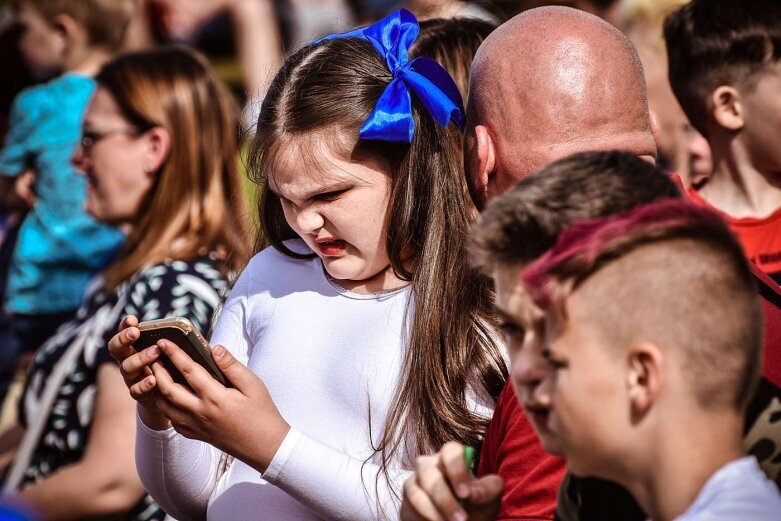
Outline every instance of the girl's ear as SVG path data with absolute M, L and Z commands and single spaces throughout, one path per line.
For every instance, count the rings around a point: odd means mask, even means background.
M 144 171 L 151 175 L 155 175 L 162 167 L 169 155 L 171 145 L 169 132 L 164 127 L 154 127 L 146 132 L 148 143 L 144 166 Z
M 661 349 L 653 343 L 644 342 L 633 345 L 630 349 L 628 355 L 627 388 L 633 422 L 644 417 L 650 411 L 657 399 L 661 390 L 662 378 L 662 373 L 664 365 L 664 355 Z
M 709 100 L 709 107 L 712 115 L 717 124 L 723 128 L 728 130 L 737 131 L 741 130 L 745 124 L 741 97 L 739 92 L 734 87 L 722 85 L 713 92 Z

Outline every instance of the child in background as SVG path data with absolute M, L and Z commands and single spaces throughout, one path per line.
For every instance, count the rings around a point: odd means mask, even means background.
M 464 119 L 457 87 L 441 67 L 424 57 L 409 61 L 408 48 L 418 35 L 418 24 L 410 12 L 400 11 L 370 27 L 318 41 L 289 57 L 266 96 L 254 143 L 254 171 L 264 186 L 260 209 L 265 241 L 273 245 L 257 255 L 241 275 L 219 318 L 212 340 L 214 360 L 236 388 L 224 388 L 169 341 L 135 354 L 131 346 L 138 336 L 136 317 L 128 317 L 108 347 L 120 362 L 126 383 L 139 403 L 137 462 L 144 485 L 169 513 L 177 518 L 244 519 L 374 519 L 397 516 L 401 484 L 418 454 L 433 451 L 448 438 L 478 444 L 503 383 L 504 359 L 494 331 L 489 283 L 463 263 L 467 232 L 473 213 L 453 136 Z M 170 374 L 156 361 L 164 352 L 186 376 L 194 392 L 172 382 Z M 222 451 L 237 458 L 220 474 Z
M 545 312 L 544 355 L 551 369 L 538 389 L 535 400 L 549 405 L 540 418 L 548 440 L 546 447 L 564 456 L 572 474 L 613 480 L 631 491 L 651 520 L 659 521 L 690 521 L 712 519 L 777 520 L 781 509 L 781 497 L 774 484 L 766 478 L 753 456 L 744 456 L 741 446 L 745 411 L 759 381 L 762 345 L 762 319 L 752 275 L 741 248 L 718 215 L 684 201 L 671 200 L 643 206 L 616 217 L 577 223 L 564 232 L 552 249 L 523 272 L 523 283 L 533 300 Z M 516 385 L 523 385 L 528 378 L 514 364 L 511 376 Z
M 727 222 L 742 244 L 748 258 L 777 281 L 781 280 L 781 140 L 781 8 L 777 0 L 753 0 L 749 2 L 738 0 L 694 0 L 669 16 L 665 22 L 665 34 L 669 64 L 669 77 L 674 92 L 691 123 L 707 140 L 712 151 L 712 176 L 702 184 L 690 187 L 688 194 L 696 203 L 716 209 Z
M 92 78 L 120 45 L 134 6 L 133 0 L 15 0 L 13 8 L 24 33 L 20 41 L 21 50 L 30 67 L 39 78 L 57 77 L 47 83 L 24 90 L 14 101 L 9 132 L 0 155 L 0 174 L 5 177 L 5 190 L 13 189 L 30 208 L 20 228 L 9 271 L 0 332 L 0 399 L 4 396 L 12 377 L 17 357 L 22 352 L 34 352 L 79 306 L 88 281 L 94 273 L 106 265 L 124 237 L 119 230 L 99 223 L 85 213 L 86 181 L 69 162 L 80 139 L 82 117 L 96 84 Z

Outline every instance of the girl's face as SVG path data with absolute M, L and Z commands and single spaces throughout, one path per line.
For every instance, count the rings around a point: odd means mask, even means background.
M 347 289 L 358 292 L 371 292 L 399 287 L 405 284 L 393 275 L 386 249 L 388 203 L 391 189 L 390 180 L 384 165 L 374 160 L 346 161 L 335 156 L 324 145 L 315 150 L 294 144 L 281 152 L 276 167 L 269 175 L 269 187 L 280 199 L 287 223 L 322 260 L 326 270 Z M 311 156 L 318 158 L 316 168 L 312 166 Z
M 103 88 L 98 88 L 85 114 L 82 141 L 72 159 L 74 164 L 88 179 L 86 211 L 98 220 L 120 226 L 129 226 L 137 217 L 141 203 L 154 182 L 153 164 L 149 160 L 150 143 L 145 134 L 125 119 L 111 94 Z

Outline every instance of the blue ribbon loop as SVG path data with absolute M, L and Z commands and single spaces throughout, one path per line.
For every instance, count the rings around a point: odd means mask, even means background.
M 370 26 L 343 33 L 326 36 L 317 42 L 346 38 L 361 38 L 369 42 L 384 58 L 393 78 L 378 100 L 373 111 L 360 129 L 360 139 L 394 142 L 411 143 L 415 131 L 410 90 L 424 106 L 438 124 L 445 127 L 452 121 L 463 133 L 464 127 L 464 112 L 462 98 L 454 81 L 443 67 L 429 58 L 421 57 L 409 62 L 408 49 L 419 35 L 419 25 L 413 14 L 402 8 Z

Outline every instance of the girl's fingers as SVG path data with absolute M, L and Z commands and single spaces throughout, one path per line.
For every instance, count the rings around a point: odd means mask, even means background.
M 157 342 L 162 353 L 169 358 L 172 363 L 180 372 L 183 375 L 187 382 L 197 394 L 201 394 L 211 389 L 216 385 L 223 388 L 216 380 L 209 375 L 207 371 L 191 358 L 187 353 L 174 343 L 168 340 L 162 339 Z
M 125 379 L 135 380 L 143 375 L 147 375 L 152 374 L 148 367 L 160 357 L 160 351 L 158 347 L 154 345 L 126 358 L 119 363 L 120 371 Z
M 109 351 L 115 360 L 120 362 L 136 353 L 133 344 L 140 336 L 140 332 L 136 326 L 129 326 L 126 328 L 122 329 L 110 339 L 108 346 Z
M 133 315 L 126 315 L 122 320 L 119 325 L 118 333 L 125 329 L 129 327 L 133 327 L 137 326 L 139 322 L 137 318 Z
M 180 409 L 186 410 L 190 414 L 200 409 L 200 399 L 191 391 L 184 386 L 174 382 L 173 378 L 166 368 L 158 360 L 152 364 L 151 369 L 156 381 L 156 386 L 160 395 L 164 401 Z
M 138 382 L 130 386 L 129 389 L 131 395 L 136 401 L 143 402 L 149 401 L 154 396 L 153 392 L 156 386 L 156 381 L 154 376 L 150 374 L 150 375 Z

